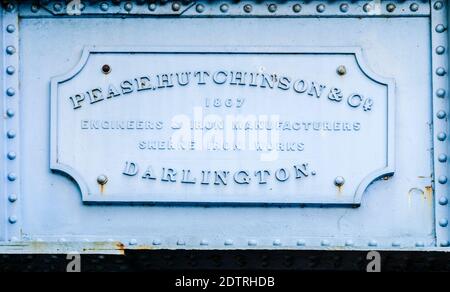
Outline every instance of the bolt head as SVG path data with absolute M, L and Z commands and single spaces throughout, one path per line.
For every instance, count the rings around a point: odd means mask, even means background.
M 205 6 L 201 4 L 198 4 L 196 7 L 196 11 L 199 13 L 203 13 L 205 9 Z
M 277 8 L 277 5 L 275 4 L 271 4 L 268 6 L 268 10 L 271 14 L 272 13 L 276 12 Z
M 179 11 L 181 8 L 181 4 L 178 2 L 174 2 L 172 5 L 172 10 L 175 11 Z
M 347 71 L 345 66 L 344 65 L 340 65 L 339 67 L 338 65 L 337 71 L 336 69 L 338 75 L 342 75 L 341 76 L 346 74 Z
M 346 3 L 344 3 L 340 5 L 340 11 L 344 13 L 348 12 L 349 8 L 349 5 Z
M 325 11 L 325 7 L 326 8 L 324 4 L 320 4 L 316 6 L 316 11 L 319 13 L 323 13 Z
M 396 5 L 392 3 L 389 3 L 388 5 L 387 3 L 386 10 L 391 13 L 392 12 L 396 9 Z
M 220 6 L 220 10 L 223 14 L 224 13 L 228 12 L 229 8 L 229 5 L 227 4 L 223 4 Z
M 294 13 L 298 13 L 302 10 L 302 6 L 299 4 L 295 4 L 292 8 L 292 9 Z
M 245 4 L 243 8 L 246 13 L 250 13 L 252 10 L 252 5 L 248 4 Z
M 336 177 L 334 182 L 336 186 L 340 186 L 339 187 L 343 185 L 344 185 L 345 181 L 345 179 L 341 176 L 337 176 L 339 177 Z
M 108 181 L 108 177 L 105 175 L 99 175 L 97 178 L 97 180 L 98 184 L 103 185 L 107 183 Z
M 413 12 L 414 12 L 418 11 L 419 7 L 420 6 L 416 3 L 412 3 L 410 6 L 410 10 Z

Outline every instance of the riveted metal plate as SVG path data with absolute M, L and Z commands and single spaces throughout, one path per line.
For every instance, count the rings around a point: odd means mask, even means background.
M 449 250 L 448 160 L 448 73 L 447 1 L 423 1 L 21 1 L 2 4 L 1 73 L 2 105 L 2 188 L 0 194 L 0 252 L 66 252 L 69 248 L 85 252 L 122 253 L 124 249 L 174 248 L 179 249 L 396 249 Z M 231 122 L 231 144 L 227 134 L 227 121 Z M 239 145 L 239 137 L 254 143 Z

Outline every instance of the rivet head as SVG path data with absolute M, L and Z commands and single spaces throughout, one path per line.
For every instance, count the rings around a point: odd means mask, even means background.
M 256 246 L 257 245 L 257 241 L 255 240 L 249 240 L 248 243 L 249 246 Z
M 345 181 L 345 179 L 341 176 L 337 176 L 339 177 L 336 177 L 334 182 L 336 186 L 340 186 L 344 185 Z
M 446 74 L 446 70 L 442 67 L 438 67 L 436 70 L 436 74 L 439 76 L 444 76 Z
M 435 50 L 437 54 L 441 55 L 445 53 L 445 47 L 441 46 L 436 47 L 436 50 Z
M 107 64 L 104 64 L 101 69 L 101 71 L 105 74 L 109 74 L 111 71 L 111 66 Z
M 172 5 L 172 10 L 175 11 L 179 11 L 181 8 L 181 4 L 178 2 L 174 2 Z
M 271 14 L 272 13 L 276 12 L 277 8 L 277 5 L 275 4 L 271 4 L 268 6 L 268 10 Z
M 363 9 L 365 13 L 366 11 L 366 13 L 371 11 L 372 8 L 372 4 L 371 3 L 367 3 L 363 5 Z
M 448 176 L 439 176 L 438 181 L 440 184 L 446 184 L 448 180 L 447 177 Z
M 416 3 L 412 3 L 410 6 L 410 10 L 413 12 L 417 12 L 419 8 L 419 5 Z
M 439 221 L 439 225 L 442 227 L 447 227 L 448 225 L 448 220 L 446 219 L 440 219 Z
M 426 245 L 424 243 L 419 241 L 420 242 L 416 242 L 415 246 L 418 247 L 423 247 Z
M 196 7 L 196 11 L 199 13 L 203 13 L 205 9 L 205 6 L 202 4 L 198 4 Z
M 62 6 L 61 3 L 55 3 L 53 7 L 53 8 L 56 12 L 60 12 L 62 10 Z
M 16 202 L 17 200 L 17 195 L 14 194 L 10 194 L 8 197 L 9 202 L 12 203 Z
M 435 6 L 433 6 L 435 10 L 439 10 L 443 8 L 443 2 L 439 1 L 438 1 L 433 5 Z
M 299 4 L 294 4 L 296 5 L 293 5 L 292 9 L 294 13 L 298 13 L 301 12 L 302 8 L 303 7 Z
M 439 89 L 437 89 L 436 92 L 436 96 L 440 98 L 444 98 L 446 93 L 445 89 L 441 88 Z
M 448 200 L 447 197 L 443 196 L 441 198 L 440 196 L 439 203 L 440 205 L 444 206 L 448 204 Z
M 109 8 L 109 4 L 105 2 L 102 2 L 100 5 L 100 9 L 103 11 L 107 11 Z
M 316 11 L 319 13 L 323 13 L 325 10 L 325 6 L 324 4 L 320 4 L 316 6 Z
M 375 240 L 371 240 L 368 244 L 368 246 L 372 247 L 376 247 L 378 244 Z
M 208 246 L 209 244 L 210 243 L 206 240 L 201 240 L 200 245 L 203 246 Z
M 7 132 L 7 136 L 10 140 L 11 139 L 15 138 L 16 134 L 14 130 L 10 130 Z
M 388 12 L 392 12 L 396 9 L 396 5 L 392 3 L 388 3 L 390 4 L 387 4 L 386 9 Z
M 133 246 L 136 245 L 137 245 L 137 240 L 136 239 L 132 239 L 129 241 L 129 245 Z
M 329 246 L 330 244 L 331 243 L 327 240 L 322 240 L 321 243 L 322 246 Z
M 354 242 L 352 240 L 348 240 L 345 242 L 345 246 L 350 247 L 354 246 Z
M 447 155 L 445 154 L 440 154 L 438 157 L 438 161 L 442 163 L 447 162 Z
M 133 9 L 133 4 L 131 2 L 127 2 L 126 4 L 125 2 L 124 9 L 129 12 Z
M 445 241 L 445 240 L 441 242 L 440 245 L 442 247 L 446 247 L 450 246 L 450 241 Z
M 233 245 L 233 241 L 231 239 L 227 239 L 226 241 L 225 239 L 224 245 L 229 246 Z
M 303 240 L 298 240 L 297 242 L 297 246 L 305 246 L 306 244 L 307 243 Z
M 397 241 L 394 241 L 392 244 L 393 247 L 400 247 L 401 245 L 401 243 Z
M 105 175 L 99 175 L 97 178 L 97 183 L 101 185 L 103 185 L 107 183 L 108 181 L 108 177 Z
M 223 14 L 224 13 L 228 12 L 229 8 L 229 5 L 227 4 L 223 4 L 220 6 L 220 10 Z
M 444 25 L 443 24 L 438 24 L 435 28 L 435 30 L 437 33 L 441 33 L 445 31 L 446 29 Z
M 15 216 L 10 216 L 8 219 L 9 223 L 13 224 L 17 223 L 17 217 Z
M 348 12 L 349 8 L 349 5 L 346 3 L 344 3 L 340 5 L 340 10 L 343 14 L 344 13 Z
M 10 172 L 7 177 L 9 181 L 15 181 L 17 179 L 17 175 L 13 172 Z
M 15 90 L 12 88 L 8 88 L 6 92 L 7 95 L 10 96 L 14 96 L 15 94 Z
M 440 141 L 444 141 L 446 138 L 446 134 L 444 132 L 440 132 L 439 134 L 438 132 L 437 139 Z
M 30 8 L 31 12 L 36 13 L 39 11 L 39 6 L 35 4 L 32 4 Z
M 13 66 L 8 66 L 6 70 L 7 74 L 11 75 L 15 73 L 15 67 Z
M 9 118 L 10 116 L 10 118 L 14 116 L 15 114 L 14 110 L 10 109 L 7 109 L 6 114 Z
M 148 9 L 151 11 L 155 11 L 157 7 L 158 6 L 154 3 L 150 3 L 148 6 Z
M 185 245 L 185 241 L 180 239 L 180 240 L 177 241 L 177 245 L 181 246 Z
M 155 245 L 161 245 L 161 241 L 157 239 L 156 239 L 154 240 L 153 240 L 152 244 Z
M 16 157 L 16 153 L 12 151 L 10 152 L 8 152 L 7 157 L 9 160 L 14 160 Z
M 15 32 L 15 26 L 10 24 L 10 26 L 9 24 L 6 28 L 6 30 L 8 33 L 12 33 Z
M 442 119 L 446 117 L 446 112 L 441 110 L 439 111 L 438 111 L 436 115 L 438 119 Z
M 6 51 L 7 54 L 12 55 L 16 52 L 16 50 L 14 46 L 7 46 Z
M 273 242 L 273 246 L 281 246 L 282 245 L 280 240 L 276 239 L 278 240 L 274 240 Z
M 346 74 L 347 71 L 345 66 L 344 65 L 340 65 L 339 67 L 338 65 L 337 71 L 336 69 L 338 75 L 342 75 L 341 76 Z
M 252 5 L 248 4 L 245 4 L 243 8 L 246 13 L 250 13 L 252 10 Z

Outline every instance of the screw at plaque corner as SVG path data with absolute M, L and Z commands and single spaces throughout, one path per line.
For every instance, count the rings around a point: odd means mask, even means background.
M 97 182 L 101 185 L 103 185 L 107 183 L 108 181 L 108 177 L 105 175 L 99 175 L 97 178 Z
M 111 66 L 107 64 L 106 64 L 102 66 L 102 72 L 105 74 L 109 74 L 111 71 Z
M 338 65 L 337 71 L 338 75 L 342 75 L 341 76 L 346 74 L 347 71 L 345 66 L 344 65 L 340 65 L 339 67 Z
M 337 176 L 339 177 L 336 177 L 334 182 L 336 186 L 340 187 L 340 186 L 344 185 L 345 181 L 345 179 L 341 176 Z

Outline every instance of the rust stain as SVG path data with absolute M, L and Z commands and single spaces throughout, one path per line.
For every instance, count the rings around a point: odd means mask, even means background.
M 104 184 L 100 184 L 100 193 L 103 194 L 104 194 L 105 189 L 105 185 Z
M 341 196 L 343 192 L 343 186 L 342 185 L 340 186 L 336 186 L 337 190 L 337 196 Z
M 428 202 L 431 208 L 433 204 L 433 191 L 432 186 L 425 186 L 425 191 L 424 196 L 425 198 Z

